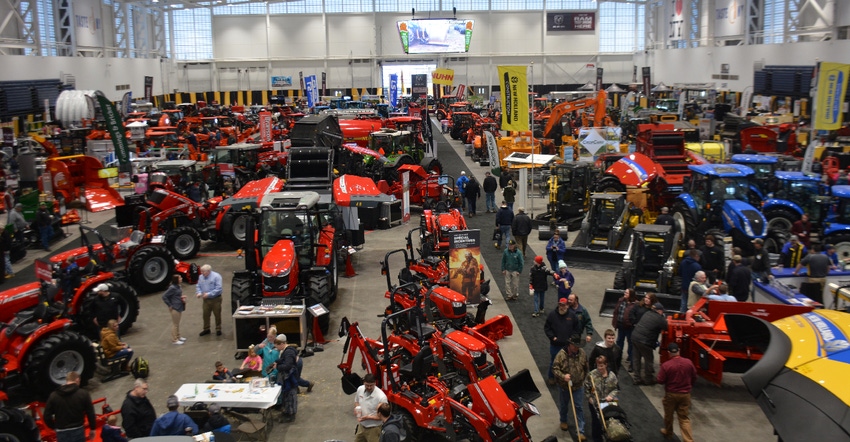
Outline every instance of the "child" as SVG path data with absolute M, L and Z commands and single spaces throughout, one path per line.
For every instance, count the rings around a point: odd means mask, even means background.
M 101 437 L 102 442 L 128 442 L 128 440 L 123 434 L 121 427 L 117 426 L 117 414 L 112 415 L 108 416 L 106 425 L 102 426 Z
M 243 370 L 256 371 L 260 371 L 262 366 L 262 358 L 256 354 L 253 344 L 248 348 L 248 356 L 244 360 L 240 368 Z
M 235 381 L 231 372 L 224 366 L 222 362 L 216 360 L 215 366 L 216 370 L 213 375 L 213 380 L 216 380 L 231 383 Z

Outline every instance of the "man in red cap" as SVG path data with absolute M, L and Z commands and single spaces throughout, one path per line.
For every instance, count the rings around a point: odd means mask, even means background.
M 533 311 L 532 316 L 537 317 L 544 312 L 544 306 L 545 294 L 549 285 L 548 277 L 551 276 L 557 279 L 557 275 L 545 266 L 543 256 L 535 256 L 534 263 L 531 267 L 529 277 L 531 289 L 533 290 Z

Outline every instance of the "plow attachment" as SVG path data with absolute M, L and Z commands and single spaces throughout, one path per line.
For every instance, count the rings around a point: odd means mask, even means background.
M 513 332 L 513 326 L 510 318 L 504 315 L 496 315 L 483 323 L 473 327 L 474 330 L 482 334 L 494 342 L 499 340 L 507 336 L 511 336 Z
M 626 254 L 625 251 L 602 249 L 591 249 L 583 247 L 568 247 L 565 256 L 565 260 L 570 266 L 582 264 L 585 265 L 590 264 L 616 267 L 620 267 Z
M 535 384 L 528 369 L 523 369 L 500 383 L 507 396 L 513 401 L 517 403 L 521 403 L 520 399 L 526 402 L 531 402 L 542 396 Z

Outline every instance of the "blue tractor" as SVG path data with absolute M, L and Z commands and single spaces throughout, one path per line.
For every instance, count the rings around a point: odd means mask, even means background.
M 758 201 L 751 188 L 754 172 L 748 167 L 736 164 L 705 164 L 703 165 L 689 165 L 692 175 L 685 180 L 683 193 L 677 196 L 673 206 L 673 214 L 677 227 L 682 233 L 683 241 L 693 239 L 699 243 L 703 241 L 705 235 L 711 233 L 717 236 L 731 235 L 733 244 L 746 252 L 752 250 L 751 241 L 756 238 L 764 238 L 767 234 L 767 222 L 761 212 L 754 206 Z
M 739 164 L 751 168 L 754 172 L 754 189 L 757 189 L 760 198 L 763 199 L 776 190 L 777 182 L 775 173 L 779 171 L 799 171 L 801 167 L 801 161 L 793 157 L 786 155 L 752 154 L 736 154 L 731 157 L 731 163 Z
M 850 259 L 850 185 L 836 185 L 831 187 L 832 200 L 830 204 L 824 206 L 824 212 L 826 212 L 820 225 L 822 226 L 821 238 L 823 243 L 835 245 L 837 254 L 841 260 L 846 260 Z
M 762 211 L 768 222 L 768 230 L 776 230 L 789 231 L 795 221 L 799 220 L 803 213 L 807 213 L 813 226 L 820 224 L 826 214 L 823 208 L 828 205 L 831 198 L 827 194 L 830 190 L 821 184 L 821 179 L 819 175 L 805 174 L 801 172 L 788 172 L 780 171 L 775 174 L 776 183 L 773 191 L 763 202 Z

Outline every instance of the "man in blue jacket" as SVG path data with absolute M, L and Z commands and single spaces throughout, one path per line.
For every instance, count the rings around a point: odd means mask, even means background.
M 150 436 L 183 435 L 194 435 L 198 433 L 198 426 L 190 417 L 178 411 L 179 403 L 177 396 L 172 395 L 167 398 L 167 407 L 169 411 L 155 420 Z

